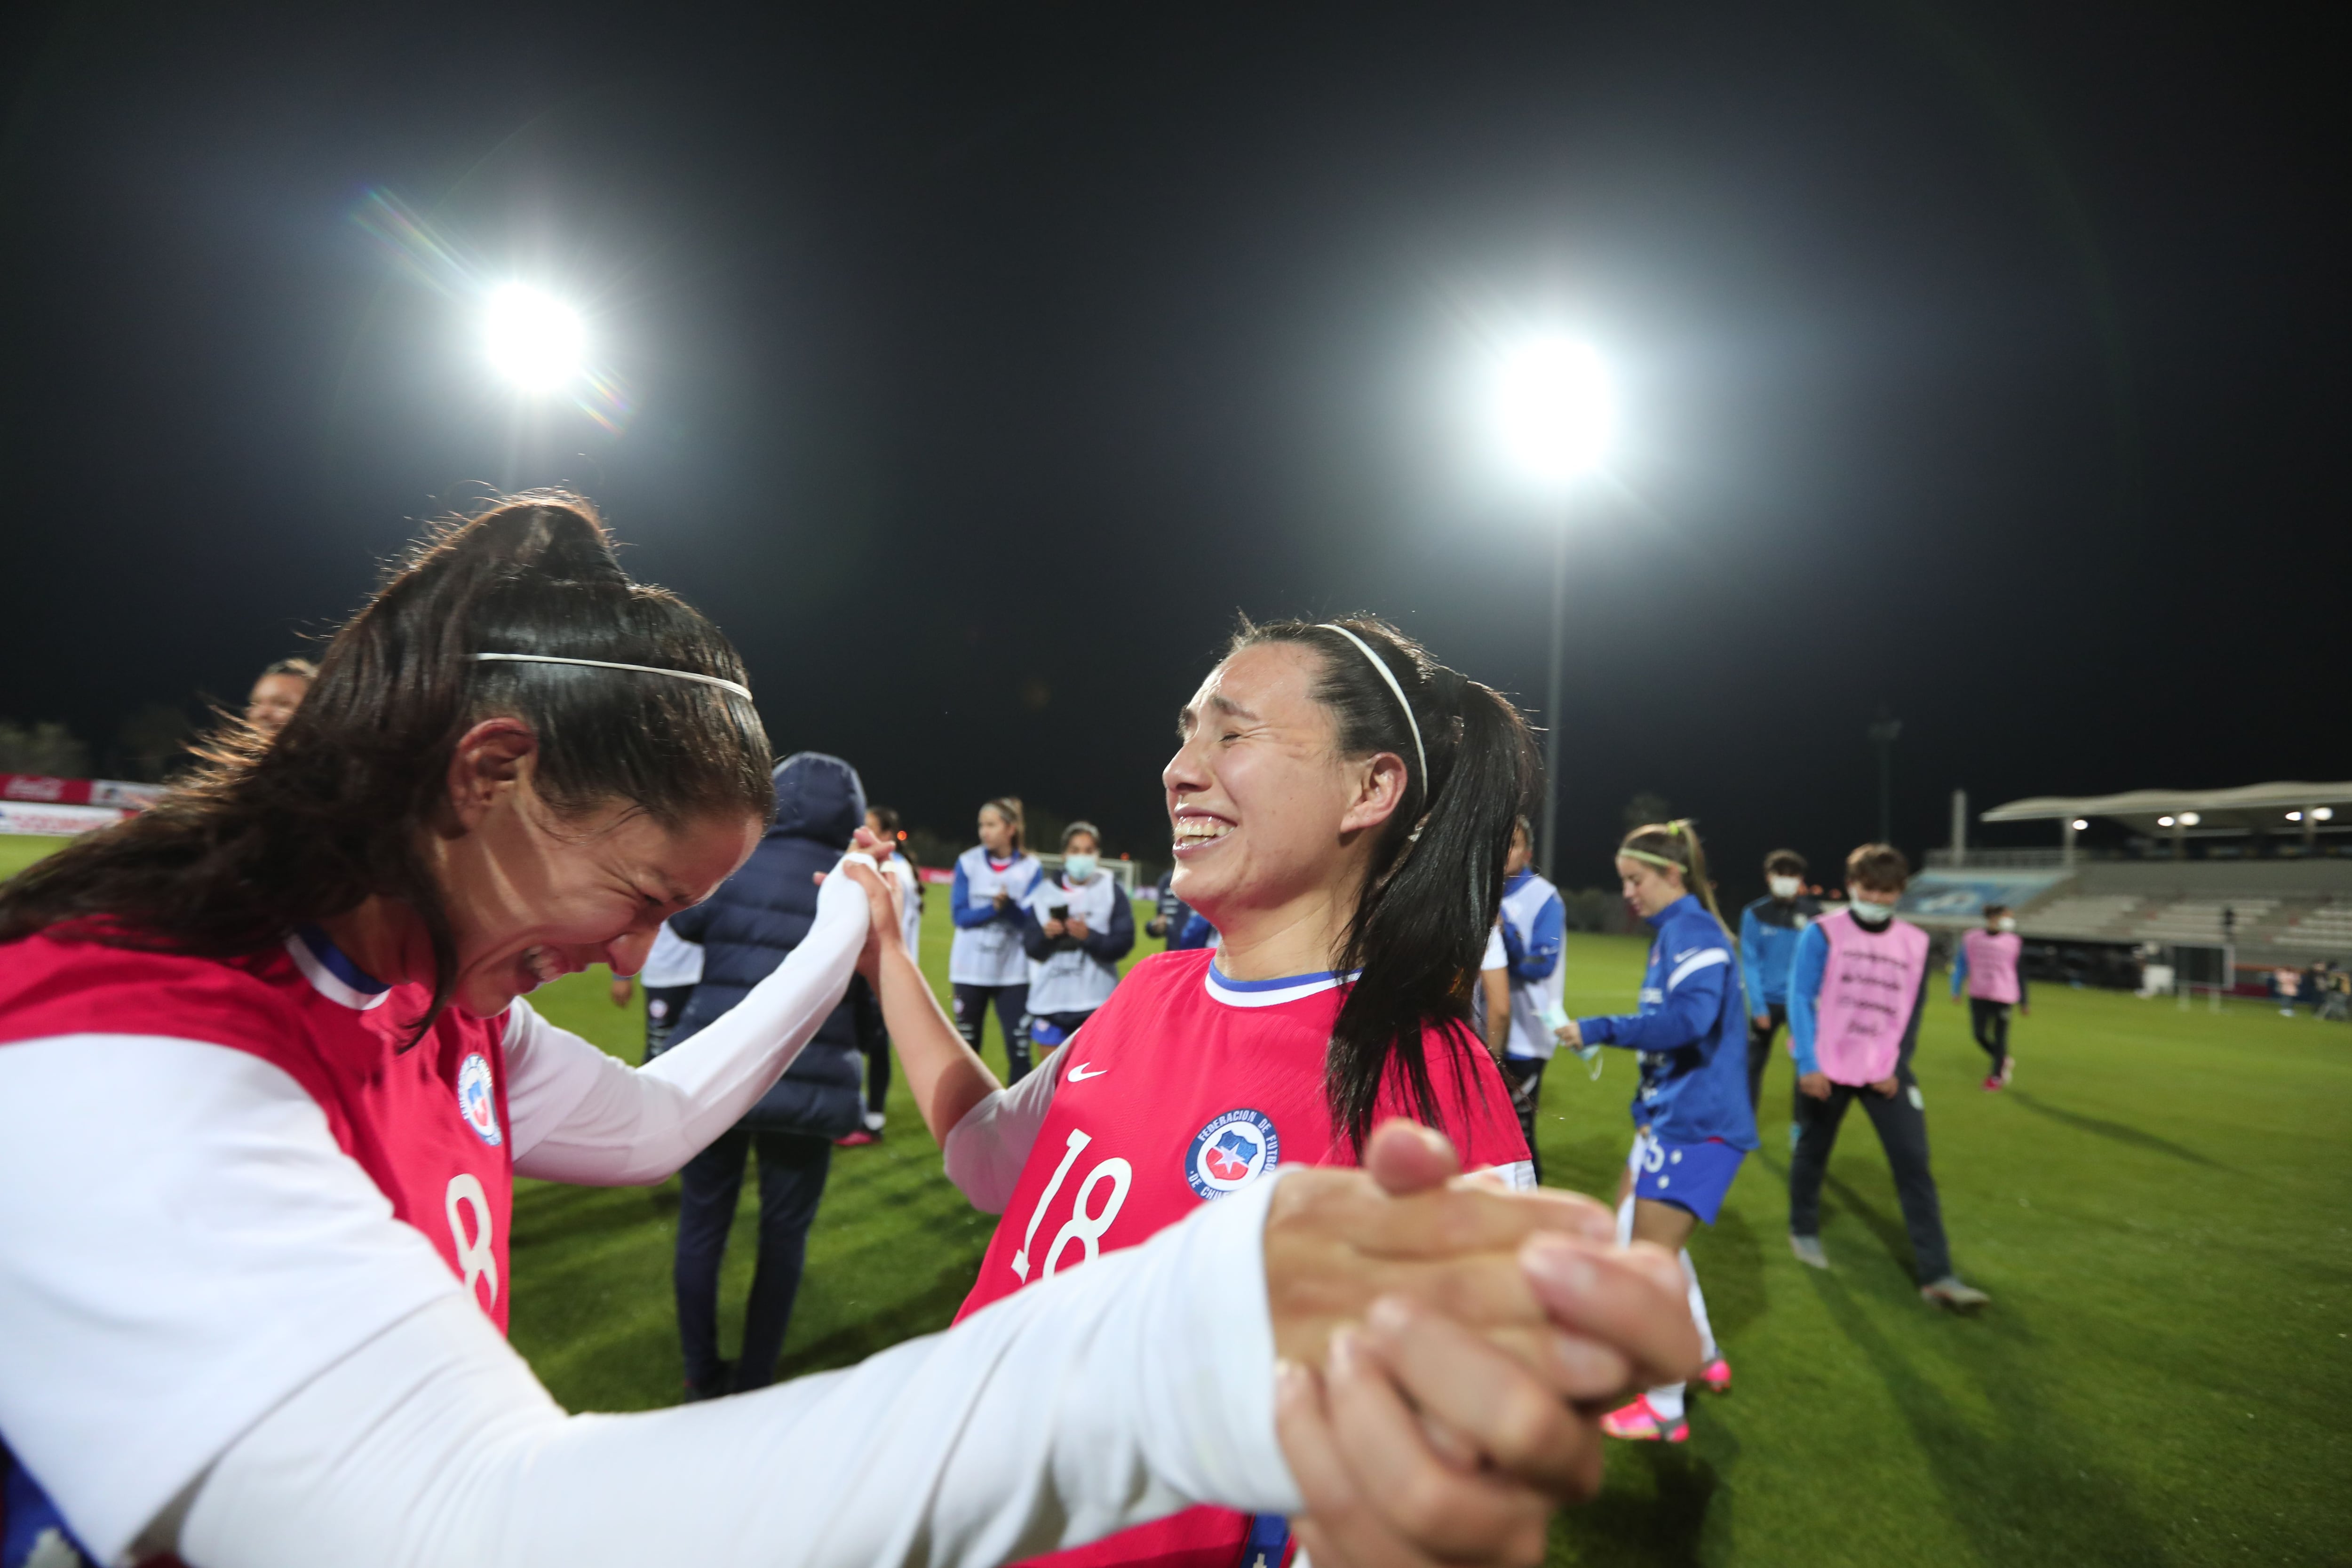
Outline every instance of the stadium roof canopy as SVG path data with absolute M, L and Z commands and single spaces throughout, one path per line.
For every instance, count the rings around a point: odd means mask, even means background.
M 2032 797 L 2003 804 L 1980 814 L 1986 823 L 2099 817 L 2116 819 L 2143 831 L 2161 831 L 2190 813 L 2196 825 L 2207 830 L 2294 832 L 2296 826 L 2285 818 L 2288 812 L 2307 813 L 2319 806 L 2333 808 L 2352 805 L 2352 782 L 2324 783 L 2276 782 L 2221 790 L 2141 790 L 2106 795 L 2078 797 Z

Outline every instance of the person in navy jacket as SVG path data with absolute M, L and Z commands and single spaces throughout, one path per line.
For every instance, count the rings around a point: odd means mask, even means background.
M 1753 1110 L 1745 1094 L 1747 1009 L 1730 939 L 1715 904 L 1701 843 L 1687 820 L 1639 827 L 1622 843 L 1616 863 L 1626 900 L 1656 931 L 1635 1014 L 1574 1019 L 1559 1028 L 1560 1040 L 1581 1050 L 1610 1045 L 1641 1052 L 1641 1079 L 1632 1108 L 1637 1133 L 1620 1190 L 1619 1233 L 1680 1254 L 1689 1305 L 1703 1342 L 1703 1383 L 1718 1391 L 1728 1389 L 1729 1370 L 1716 1343 L 1685 1240 L 1699 1223 L 1712 1224 L 1745 1156 L 1758 1145 Z M 1687 1440 L 1683 1384 L 1655 1388 L 1604 1418 L 1603 1430 L 1620 1437 L 1677 1442 Z
M 742 1120 L 684 1165 L 673 1279 L 690 1400 L 766 1386 L 772 1380 L 803 1271 L 807 1237 L 825 1185 L 835 1140 L 862 1126 L 862 1036 L 878 1025 L 878 1007 L 864 980 L 857 978 L 792 1065 Z M 818 752 L 800 752 L 775 767 L 776 814 L 751 858 L 706 901 L 670 918 L 670 930 L 704 948 L 702 978 L 664 1048 L 675 1048 L 719 1017 L 772 973 L 805 937 L 816 914 L 816 876 L 836 866 L 866 814 L 863 783 L 847 762 Z M 750 1152 L 757 1151 L 760 1171 L 759 1249 L 739 1362 L 729 1364 L 719 1354 L 717 1312 L 719 1276 Z
M 1024 944 L 1030 963 L 1027 1032 L 1033 1046 L 1049 1051 L 1065 1040 L 1108 999 L 1119 978 L 1118 963 L 1132 949 L 1137 936 L 1129 900 L 1118 879 L 1099 867 L 1099 834 L 1091 823 L 1072 822 L 1062 836 L 1064 868 L 1041 878 L 1024 901 Z
M 1777 1032 L 1786 1023 L 1790 963 L 1800 934 L 1822 915 L 1820 901 L 1804 891 L 1808 864 L 1799 852 L 1785 848 L 1773 850 L 1764 861 L 1769 894 L 1749 903 L 1742 911 L 1739 945 L 1744 986 L 1748 1005 L 1748 1079 L 1751 1110 L 1760 1105 L 1760 1089 Z

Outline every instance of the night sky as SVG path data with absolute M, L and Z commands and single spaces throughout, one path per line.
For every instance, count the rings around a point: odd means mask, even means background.
M 799 17 L 661 7 L 27 5 L 7 23 L 0 194 L 0 427 L 7 487 L 0 606 L 0 717 L 65 721 L 100 748 L 138 704 L 239 698 L 256 669 L 348 613 L 419 521 L 505 487 L 576 485 L 604 508 L 638 576 L 679 589 L 742 647 L 777 748 L 837 751 L 915 822 L 964 840 L 974 805 L 1001 791 L 1105 824 L 1112 850 L 1164 858 L 1158 781 L 1173 720 L 1235 616 L 1376 610 L 1532 708 L 1544 700 L 1552 531 L 1568 513 L 1571 555 L 1561 879 L 1600 882 L 1627 797 L 1649 788 L 1698 818 L 1731 893 L 1781 841 L 1828 865 L 1875 827 L 1870 719 L 1896 716 L 1895 837 L 1913 852 L 1945 841 L 1946 799 L 2345 776 L 2347 340 L 2341 89 L 2317 7 L 1857 4 L 818 7 Z M 1563 504 L 1513 476 L 1486 429 L 1479 394 L 1502 347 L 1547 328 L 1586 335 L 1612 365 L 1624 426 L 1606 479 Z M 578 301 L 624 411 L 520 398 L 484 365 L 480 289 L 513 279 Z

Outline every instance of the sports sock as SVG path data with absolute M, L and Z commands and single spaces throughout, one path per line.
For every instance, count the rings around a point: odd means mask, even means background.
M 1685 1415 L 1685 1384 L 1679 1383 L 1648 1390 L 1647 1396 L 1652 1408 L 1662 1420 L 1670 1423 L 1683 1419 Z
M 1703 1361 L 1712 1362 L 1718 1356 L 1718 1347 L 1713 1333 L 1703 1292 L 1699 1285 L 1691 1256 L 1685 1247 L 1678 1256 L 1686 1283 L 1688 1306 L 1702 1342 Z
M 1635 1200 L 1630 1194 L 1618 1205 L 1616 1216 L 1617 1225 L 1616 1235 L 1617 1244 L 1622 1247 L 1629 1246 L 1633 1237 L 1633 1229 Z

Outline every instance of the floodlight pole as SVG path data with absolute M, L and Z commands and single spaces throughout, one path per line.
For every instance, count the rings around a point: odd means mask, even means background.
M 1556 525 L 1548 702 L 1546 711 L 1545 795 L 1540 838 L 1541 872 L 1545 879 L 1556 884 L 1558 803 L 1560 784 L 1559 758 L 1562 714 L 1565 601 L 1568 547 L 1568 508 L 1564 502 Z

